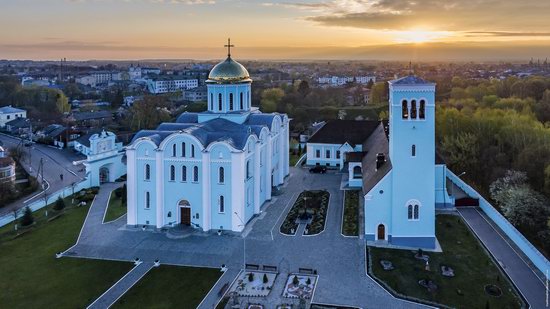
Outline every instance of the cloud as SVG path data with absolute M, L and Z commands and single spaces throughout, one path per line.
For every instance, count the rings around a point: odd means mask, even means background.
M 472 37 L 484 36 L 493 37 L 550 37 L 550 32 L 515 32 L 493 31 L 470 31 L 465 34 L 465 36 Z
M 196 5 L 211 4 L 215 4 L 216 2 L 215 0 L 109 0 L 111 1 L 116 1 L 128 3 L 146 3 L 171 4 L 175 4 Z M 75 3 L 98 2 L 103 2 L 110 1 L 108 0 L 65 0 L 68 2 Z
M 425 28 L 429 30 L 450 31 L 488 32 L 509 32 L 513 31 L 526 32 L 545 32 L 550 30 L 550 25 L 547 21 L 550 8 L 550 1 L 530 0 L 516 1 L 512 0 L 413 0 L 329 0 L 331 1 L 274 4 L 285 8 L 306 11 L 305 19 L 320 25 L 328 26 L 347 27 L 381 30 L 407 30 L 413 28 Z

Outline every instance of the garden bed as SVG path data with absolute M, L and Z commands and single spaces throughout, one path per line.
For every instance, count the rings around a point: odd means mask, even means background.
M 247 271 L 245 272 L 241 272 L 238 277 L 230 288 L 228 292 L 236 292 L 239 296 L 250 297 L 267 297 L 271 291 L 277 275 L 276 273 L 256 271 Z
M 358 236 L 359 232 L 359 224 L 358 220 L 359 206 L 359 191 L 353 191 L 349 190 L 345 191 L 344 208 L 342 228 L 342 234 L 345 236 Z
M 448 306 L 459 308 L 518 308 L 522 307 L 522 301 L 507 278 L 497 267 L 491 258 L 479 242 L 472 234 L 460 217 L 451 215 L 438 215 L 436 221 L 436 235 L 443 249 L 443 253 L 424 252 L 429 262 L 429 271 L 426 270 L 426 260 L 414 257 L 418 254 L 414 251 L 368 247 L 369 265 L 369 272 L 397 293 L 413 299 L 438 303 Z M 502 289 L 502 295 L 498 297 L 488 295 L 485 290 L 487 285 L 494 285 Z M 395 269 L 391 271 L 383 270 L 382 260 L 391 261 Z M 443 270 L 450 268 L 454 271 L 453 277 L 447 277 L 443 275 Z
M 311 221 L 306 227 L 309 236 L 320 233 L 324 228 L 328 207 L 329 198 L 330 194 L 327 191 L 318 190 L 314 191 L 302 191 L 289 211 L 285 219 L 280 228 L 280 232 L 286 235 L 293 235 L 296 233 L 298 226 L 298 220 L 306 213 L 309 219 L 304 219 L 304 221 Z

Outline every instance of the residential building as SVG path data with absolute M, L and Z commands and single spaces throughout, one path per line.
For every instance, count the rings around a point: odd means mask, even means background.
M 4 128 L 7 122 L 8 122 L 17 118 L 26 118 L 26 111 L 22 109 L 12 107 L 11 105 L 7 105 L 9 106 L 0 107 L 0 128 Z

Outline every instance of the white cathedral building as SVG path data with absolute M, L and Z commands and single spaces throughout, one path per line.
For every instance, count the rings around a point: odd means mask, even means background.
M 143 130 L 138 132 L 126 150 L 127 158 L 127 171 L 128 205 L 127 224 L 131 226 L 150 226 L 159 228 L 187 225 L 207 231 L 218 230 L 242 231 L 246 223 L 255 215 L 260 213 L 261 206 L 271 199 L 272 188 L 281 185 L 289 173 L 289 120 L 287 115 L 276 113 L 266 114 L 251 106 L 251 79 L 245 67 L 231 58 L 229 43 L 227 59 L 213 67 L 206 82 L 208 91 L 208 110 L 201 113 L 182 113 L 174 123 L 162 123 L 154 130 Z

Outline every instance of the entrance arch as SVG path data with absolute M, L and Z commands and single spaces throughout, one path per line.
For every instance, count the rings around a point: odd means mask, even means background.
M 377 240 L 386 240 L 386 236 L 385 225 L 383 224 L 379 224 L 377 228 Z
M 188 200 L 181 200 L 178 202 L 179 212 L 179 224 L 187 226 L 191 225 L 191 206 Z
M 100 184 L 102 184 L 110 181 L 110 171 L 108 166 L 106 165 L 104 166 L 102 166 L 99 170 L 99 180 Z

